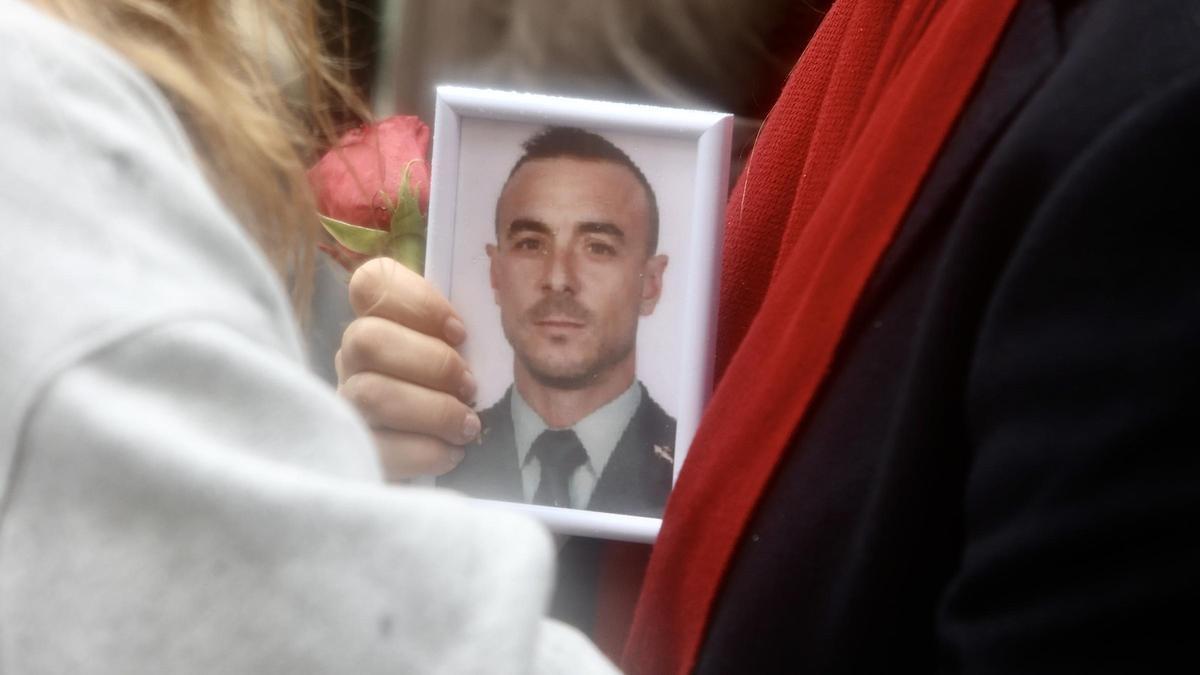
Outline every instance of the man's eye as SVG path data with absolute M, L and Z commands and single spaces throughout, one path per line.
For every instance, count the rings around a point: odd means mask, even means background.
M 616 248 L 610 244 L 599 241 L 591 241 L 586 244 L 586 249 L 590 254 L 607 257 L 614 257 L 617 253 Z
M 514 242 L 513 247 L 515 250 L 522 251 L 537 251 L 542 249 L 541 243 L 538 239 L 532 238 L 522 238 Z

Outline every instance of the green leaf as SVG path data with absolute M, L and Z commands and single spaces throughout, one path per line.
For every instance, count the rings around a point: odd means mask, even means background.
M 425 241 L 423 236 L 408 235 L 392 236 L 388 246 L 387 255 L 393 259 L 399 262 L 418 274 L 424 274 Z
M 410 235 L 425 238 L 425 218 L 420 212 L 418 191 L 410 184 L 411 164 L 419 160 L 412 160 L 407 164 L 397 192 L 397 203 L 390 222 L 390 230 L 393 236 Z
M 378 255 L 384 252 L 391 237 L 388 232 L 359 226 L 318 214 L 322 225 L 337 242 L 346 248 L 354 252 L 367 255 Z
M 391 221 L 391 233 L 392 237 L 413 236 L 420 238 L 424 238 L 426 229 L 425 220 L 423 216 L 418 212 L 414 212 L 406 214 L 402 214 L 399 208 L 393 215 Z

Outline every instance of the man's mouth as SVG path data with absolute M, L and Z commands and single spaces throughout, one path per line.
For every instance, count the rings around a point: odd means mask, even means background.
M 562 329 L 579 329 L 585 326 L 584 322 L 566 318 L 552 317 L 536 321 L 535 325 L 543 328 Z
M 586 327 L 590 318 L 590 312 L 569 293 L 555 292 L 546 295 L 528 309 L 527 320 L 539 329 L 548 330 L 574 331 Z

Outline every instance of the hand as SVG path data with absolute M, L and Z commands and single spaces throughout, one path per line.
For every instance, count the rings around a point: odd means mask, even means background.
M 335 359 L 340 393 L 357 407 L 373 429 L 386 477 L 392 480 L 423 475 L 440 475 L 456 467 L 465 454 L 461 446 L 477 438 L 481 422 L 469 404 L 474 401 L 477 385 L 464 360 L 454 348 L 467 338 L 464 324 L 441 294 L 422 277 L 389 258 L 370 259 L 355 271 L 349 283 L 349 298 L 357 317 L 346 329 Z

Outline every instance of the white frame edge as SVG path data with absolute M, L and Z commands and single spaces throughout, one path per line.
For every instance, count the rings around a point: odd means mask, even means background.
M 453 290 L 453 252 L 458 184 L 456 180 L 436 180 L 436 176 L 459 175 L 461 118 L 470 117 L 539 124 L 574 126 L 597 130 L 619 130 L 690 139 L 697 143 L 697 170 L 693 194 L 693 224 L 708 223 L 708 227 L 692 227 L 683 315 L 684 338 L 679 345 L 684 362 L 705 364 L 700 368 L 679 373 L 679 402 L 674 479 L 678 477 L 712 387 L 722 240 L 733 122 L 730 114 L 442 85 L 437 88 L 432 159 L 433 175 L 429 207 L 429 228 L 426 252 L 426 278 L 449 298 Z M 653 543 L 661 526 L 661 519 L 497 501 L 479 500 L 497 507 L 533 515 L 557 533 Z

